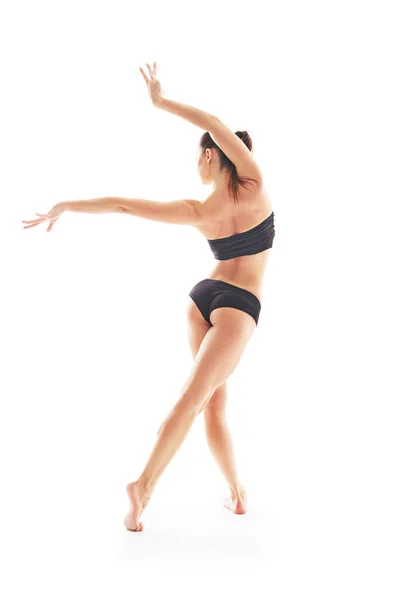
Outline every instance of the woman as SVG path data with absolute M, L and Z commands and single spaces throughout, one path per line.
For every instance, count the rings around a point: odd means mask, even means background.
M 238 477 L 230 433 L 225 420 L 225 409 L 227 398 L 227 380 L 236 367 L 258 322 L 261 306 L 261 290 L 264 273 L 275 233 L 274 216 L 269 199 L 264 189 L 262 172 L 252 156 L 252 142 L 247 132 L 232 132 L 215 116 L 201 110 L 164 98 L 157 76 L 156 61 L 152 69 L 147 63 L 149 76 L 140 68 L 154 106 L 180 116 L 206 131 L 200 139 L 198 165 L 199 173 L 203 183 L 213 185 L 212 191 L 205 201 L 189 199 L 166 202 L 119 198 L 102 198 L 84 201 L 69 201 L 56 204 L 48 214 L 38 214 L 38 219 L 23 222 L 32 227 L 49 220 L 48 232 L 66 209 L 77 212 L 120 212 L 167 223 L 192 225 L 204 234 L 217 261 L 208 278 L 199 281 L 189 292 L 187 309 L 189 342 L 194 361 L 191 371 L 180 393 L 179 399 L 159 428 L 157 441 L 140 478 L 127 484 L 126 488 L 130 501 L 130 509 L 124 520 L 125 527 L 132 531 L 143 531 L 143 523 L 139 520 L 159 478 L 185 439 L 197 415 L 203 411 L 208 444 L 230 488 L 231 496 L 225 500 L 224 506 L 239 515 L 246 511 L 246 493 Z

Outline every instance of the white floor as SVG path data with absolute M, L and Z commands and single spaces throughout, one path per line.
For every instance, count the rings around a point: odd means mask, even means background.
M 62 492 L 60 485 L 36 488 L 32 495 L 27 487 L 24 502 L 21 482 L 17 482 L 10 494 L 15 494 L 15 503 L 9 496 L 11 514 L 3 514 L 2 543 L 2 581 L 7 599 L 37 597 L 44 599 L 129 598 L 157 598 L 171 595 L 174 599 L 238 597 L 285 599 L 377 598 L 394 599 L 399 597 L 397 540 L 392 538 L 386 514 L 376 514 L 368 498 L 344 498 L 338 504 L 335 492 L 317 495 L 317 483 L 308 490 L 302 485 L 296 498 L 292 484 L 287 484 L 284 491 L 292 493 L 280 507 L 271 508 L 277 497 L 272 491 L 270 498 L 257 493 L 256 489 L 249 489 L 249 512 L 245 515 L 234 515 L 222 506 L 224 487 L 208 492 L 201 486 L 173 480 L 175 472 L 155 492 L 143 516 L 145 530 L 139 534 L 125 530 L 122 523 L 128 505 L 123 493 L 111 481 L 108 490 L 105 481 L 98 486 L 99 497 L 94 497 L 95 482 Z M 176 489 L 176 502 L 171 497 L 172 482 Z M 388 509 L 393 509 L 388 498 Z

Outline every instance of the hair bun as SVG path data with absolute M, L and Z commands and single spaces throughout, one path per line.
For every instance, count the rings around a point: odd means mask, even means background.
M 248 132 L 249 131 L 236 131 L 235 133 L 245 144 L 251 151 L 252 149 L 252 140 Z

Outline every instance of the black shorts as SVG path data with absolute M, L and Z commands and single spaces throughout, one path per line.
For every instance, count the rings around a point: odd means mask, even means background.
M 253 317 L 257 325 L 261 308 L 261 304 L 258 298 L 254 294 L 247 290 L 227 282 L 215 279 L 206 278 L 198 282 L 190 291 L 189 295 L 196 304 L 206 321 L 212 325 L 210 318 L 210 313 L 215 309 L 221 307 L 232 307 L 244 311 Z

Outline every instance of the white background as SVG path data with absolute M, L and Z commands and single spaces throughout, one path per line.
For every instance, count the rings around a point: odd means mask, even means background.
M 3 598 L 154 598 L 171 594 L 175 598 L 227 598 L 310 599 L 399 598 L 399 320 L 398 267 L 399 145 L 399 25 L 395 2 L 316 1 L 230 2 L 80 2 L 4 2 L 0 13 L 1 77 L 1 408 L 1 582 Z M 206 444 L 202 414 L 162 476 L 143 515 L 144 533 L 127 532 L 122 523 L 128 507 L 125 484 L 139 476 L 156 439 L 158 427 L 175 402 L 192 365 L 185 313 L 188 290 L 211 270 L 214 260 L 204 238 L 193 228 L 113 214 L 64 214 L 49 234 L 44 225 L 25 230 L 20 223 L 64 200 L 117 196 L 164 200 L 207 197 L 210 189 L 202 185 L 196 170 L 196 151 L 203 131 L 182 119 L 152 106 L 139 67 L 156 60 L 165 96 L 215 113 L 234 130 L 249 129 L 275 212 L 276 237 L 264 284 L 264 300 L 258 327 L 237 370 L 228 381 L 228 420 L 233 436 L 239 471 L 249 497 L 249 513 L 237 517 L 222 507 L 228 489 Z

